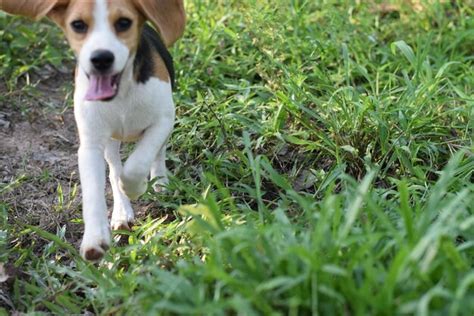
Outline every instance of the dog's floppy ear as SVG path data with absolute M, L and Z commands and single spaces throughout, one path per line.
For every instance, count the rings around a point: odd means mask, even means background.
M 6 12 L 11 14 L 24 16 L 38 20 L 52 12 L 55 7 L 59 5 L 63 5 L 67 4 L 70 0 L 0 0 L 0 9 Z
M 135 4 L 138 9 L 157 29 L 160 33 L 167 47 L 171 46 L 184 32 L 186 19 L 183 0 L 134 0 Z

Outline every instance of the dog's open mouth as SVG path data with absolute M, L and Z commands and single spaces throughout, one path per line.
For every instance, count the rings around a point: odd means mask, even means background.
M 118 92 L 121 74 L 111 75 L 94 75 L 92 74 L 88 76 L 89 80 L 89 84 L 85 99 L 88 101 L 110 101 L 116 96 Z

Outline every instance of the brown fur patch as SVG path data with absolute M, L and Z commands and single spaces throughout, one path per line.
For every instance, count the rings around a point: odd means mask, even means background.
M 121 18 L 127 18 L 132 21 L 132 25 L 130 29 L 124 32 L 116 32 L 117 37 L 128 47 L 131 53 L 135 53 L 137 49 L 139 42 L 141 30 L 144 22 L 144 18 L 142 16 L 138 11 L 131 1 L 127 0 L 107 0 L 108 9 L 109 13 L 109 22 L 111 29 L 115 31 L 115 23 Z
M 167 68 L 163 60 L 159 54 L 155 51 L 153 51 L 152 54 L 153 61 L 154 67 L 154 77 L 156 77 L 163 81 L 168 82 L 170 81 L 170 76 L 168 72 Z
M 94 26 L 94 21 L 93 12 L 95 5 L 95 1 L 90 1 L 72 0 L 67 8 L 59 9 L 55 10 L 52 17 L 57 24 L 61 26 L 72 49 L 78 55 L 88 35 Z M 73 31 L 70 25 L 71 21 L 72 22 L 76 20 L 83 20 L 88 26 L 88 32 L 85 34 L 80 34 Z
M 42 18 L 43 17 L 52 10 L 53 7 L 60 4 L 67 3 L 67 0 L 45 0 L 41 1 L 21 0 L 0 0 L 0 10 L 5 11 L 11 14 L 20 15 L 36 19 Z
M 160 32 L 167 47 L 169 47 L 183 34 L 186 22 L 186 18 L 183 0 L 133 0 L 140 11 L 156 28 Z

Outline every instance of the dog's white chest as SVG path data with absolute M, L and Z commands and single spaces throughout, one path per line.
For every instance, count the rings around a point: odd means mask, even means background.
M 161 119 L 174 120 L 174 106 L 173 104 L 170 84 L 155 78 L 151 78 L 144 84 L 138 84 L 134 82 L 127 87 L 123 87 L 115 99 L 108 102 L 96 102 L 82 101 L 85 89 L 80 82 L 77 82 L 75 96 L 76 104 L 75 112 L 76 120 L 78 125 L 94 126 L 94 133 L 123 141 L 134 141 L 141 137 L 144 131 L 150 126 L 154 124 Z

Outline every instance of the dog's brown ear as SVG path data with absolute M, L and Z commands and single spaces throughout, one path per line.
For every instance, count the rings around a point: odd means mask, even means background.
M 45 16 L 53 10 L 57 5 L 61 4 L 65 4 L 69 1 L 59 0 L 0 0 L 0 9 L 6 12 L 11 14 L 25 16 L 36 20 L 40 19 Z
M 134 0 L 135 4 L 138 9 L 157 29 L 160 33 L 167 47 L 171 46 L 184 32 L 186 19 L 183 0 Z

